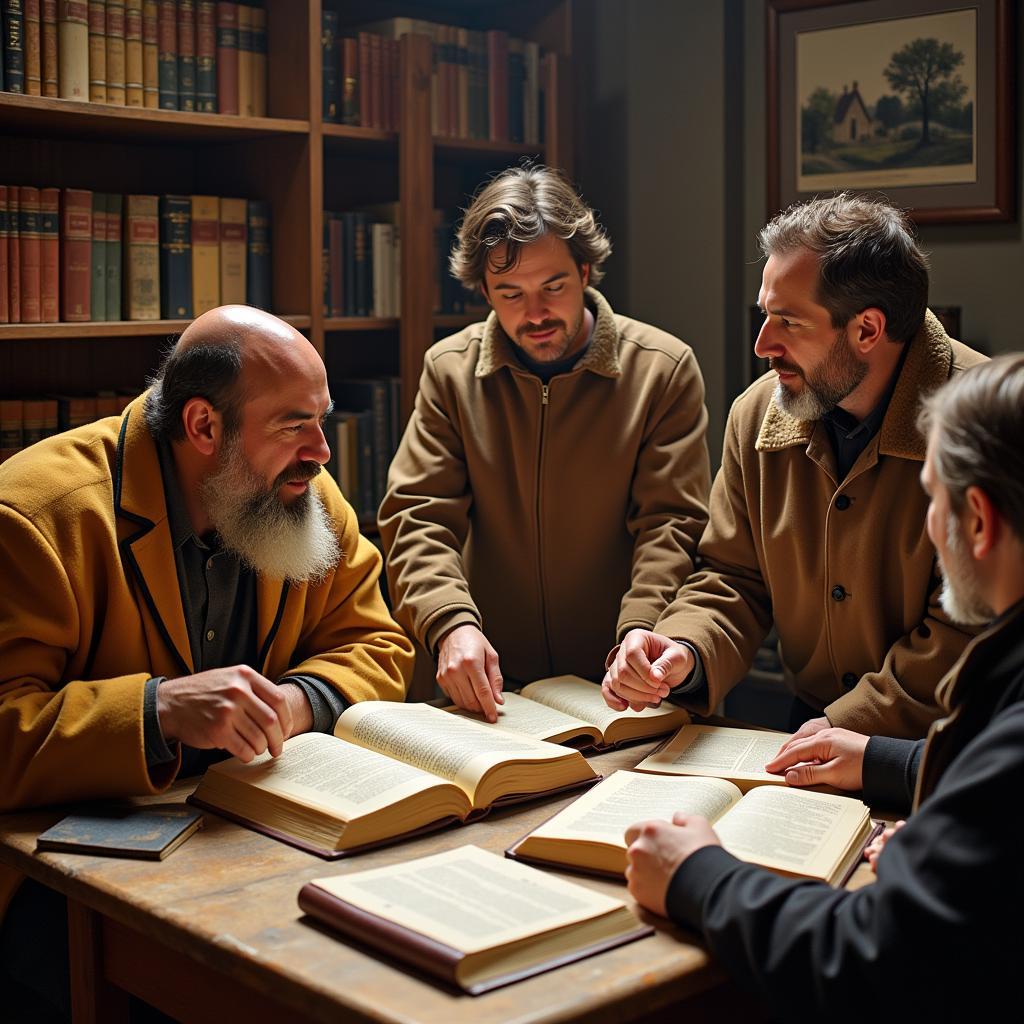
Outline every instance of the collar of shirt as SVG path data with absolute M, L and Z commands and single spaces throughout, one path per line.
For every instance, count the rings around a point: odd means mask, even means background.
M 910 343 L 904 343 L 902 353 L 885 391 L 876 405 L 863 420 L 858 421 L 855 416 L 838 406 L 824 415 L 824 419 L 835 429 L 837 435 L 845 440 L 854 440 L 858 438 L 869 439 L 878 431 L 883 421 L 900 376 Z
M 511 346 L 516 357 L 523 367 L 539 377 L 545 384 L 555 376 L 570 371 L 587 351 L 590 345 L 596 323 L 596 315 L 592 315 L 590 329 L 583 345 L 578 351 L 567 357 L 554 362 L 537 361 L 530 358 L 520 346 L 514 343 Z
M 181 549 L 189 539 L 193 539 L 198 547 L 205 550 L 217 549 L 217 543 L 207 543 L 195 533 L 177 477 L 173 454 L 170 443 L 162 439 L 157 442 L 157 448 L 164 488 L 172 546 L 176 550 Z

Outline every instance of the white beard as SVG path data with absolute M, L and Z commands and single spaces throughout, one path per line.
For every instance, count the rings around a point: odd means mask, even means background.
M 996 615 L 977 592 L 969 555 L 962 534 L 959 519 L 950 511 L 946 523 L 946 543 L 951 563 L 947 566 L 939 557 L 939 566 L 942 577 L 942 587 L 940 593 L 940 603 L 945 613 L 955 622 L 965 625 L 987 625 Z

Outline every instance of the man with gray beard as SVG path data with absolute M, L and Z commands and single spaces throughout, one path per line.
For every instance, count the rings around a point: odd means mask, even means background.
M 915 420 L 922 398 L 984 357 L 949 337 L 927 307 L 928 265 L 904 215 L 884 201 L 842 194 L 794 206 L 766 225 L 759 238 L 766 259 L 758 304 L 766 316 L 754 349 L 771 367 L 733 405 L 726 428 L 722 466 L 712 488 L 709 523 L 698 548 L 701 568 L 690 577 L 651 630 L 632 630 L 610 656 L 603 686 L 607 703 L 618 710 L 671 699 L 707 715 L 743 677 L 769 627 L 775 626 L 792 701 L 789 725 L 801 739 L 831 725 L 869 734 L 919 738 L 939 713 L 934 686 L 970 639 L 940 608 L 933 547 L 922 527 L 926 503 L 916 481 L 927 447 Z

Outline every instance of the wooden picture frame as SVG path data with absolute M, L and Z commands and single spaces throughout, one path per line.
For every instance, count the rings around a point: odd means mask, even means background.
M 1016 218 L 1015 45 L 1013 0 L 960 0 L 959 8 L 936 0 L 766 0 L 767 81 L 766 85 L 767 197 L 769 217 L 792 203 L 843 189 L 885 195 L 919 223 L 1007 222 Z M 911 62 L 939 54 L 941 67 L 928 90 L 913 87 Z M 862 96 L 857 79 L 866 83 Z M 937 112 L 935 95 L 943 97 Z

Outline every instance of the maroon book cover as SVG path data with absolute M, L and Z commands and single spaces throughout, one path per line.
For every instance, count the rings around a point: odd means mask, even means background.
M 61 253 L 61 291 L 63 321 L 82 322 L 91 320 L 91 263 L 92 241 L 92 191 L 66 188 L 63 194 Z
M 218 113 L 239 115 L 239 100 L 238 13 L 237 4 L 232 2 L 218 2 L 216 10 L 217 32 L 216 62 Z

